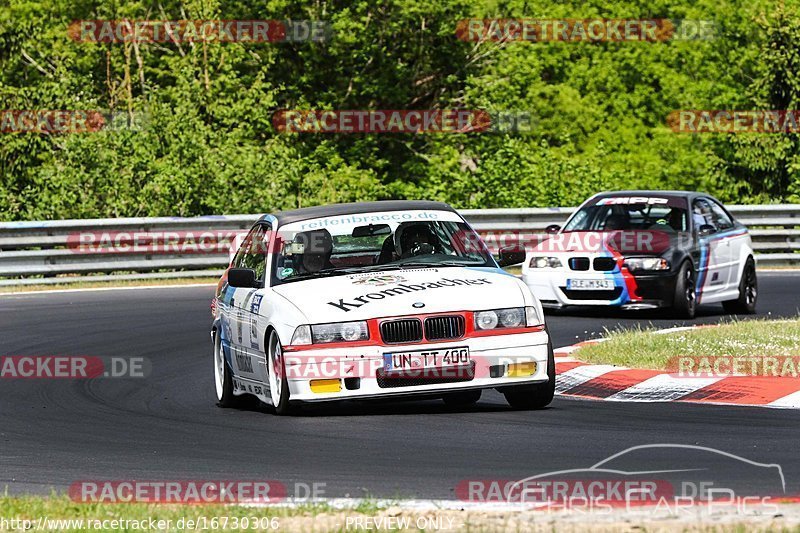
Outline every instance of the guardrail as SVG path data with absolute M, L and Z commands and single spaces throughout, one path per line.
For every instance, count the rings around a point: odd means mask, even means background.
M 0 285 L 48 284 L 92 280 L 98 281 L 209 276 L 218 276 L 228 264 L 228 248 L 235 235 L 248 229 L 257 218 L 257 214 L 224 216 L 99 219 L 0 223 L 0 279 Z M 786 205 L 744 205 L 728 206 L 733 215 L 750 228 L 758 263 L 762 266 L 797 265 L 800 261 L 800 225 L 800 204 Z M 541 232 L 549 224 L 562 224 L 575 208 L 548 208 L 463 210 L 462 214 L 481 233 L 511 231 Z M 155 253 L 151 250 L 123 249 L 127 240 L 134 233 L 142 234 L 157 233 L 173 242 L 187 244 L 174 253 Z M 79 251 L 80 237 L 93 234 L 99 238 L 105 236 L 124 246 L 92 251 Z

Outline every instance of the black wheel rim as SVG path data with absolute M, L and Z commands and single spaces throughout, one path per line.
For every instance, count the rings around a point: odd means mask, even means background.
M 690 311 L 694 310 L 696 299 L 696 291 L 694 279 L 694 275 L 691 269 L 687 269 L 685 277 L 685 296 L 687 307 Z

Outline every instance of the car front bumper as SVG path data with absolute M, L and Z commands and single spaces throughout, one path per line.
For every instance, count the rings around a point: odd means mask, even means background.
M 433 395 L 470 389 L 500 388 L 516 385 L 547 382 L 548 336 L 546 330 L 526 333 L 462 339 L 444 343 L 362 347 L 350 349 L 343 348 L 304 350 L 284 354 L 291 401 L 312 402 L 397 396 Z M 383 370 L 384 354 L 428 350 L 442 350 L 468 346 L 473 365 L 434 371 L 421 371 L 404 375 L 400 373 L 387 375 Z M 312 380 L 339 381 L 339 391 L 321 392 L 312 389 Z M 535 363 L 535 370 L 529 375 L 519 377 L 509 376 L 509 365 L 527 368 L 526 363 Z
M 672 272 L 650 272 L 624 275 L 620 272 L 573 271 L 562 269 L 536 269 L 524 272 L 522 278 L 544 307 L 557 308 L 567 306 L 612 306 L 628 309 L 640 309 L 670 307 L 673 303 L 677 274 Z M 614 290 L 567 290 L 567 279 L 595 280 L 600 279 L 614 280 Z

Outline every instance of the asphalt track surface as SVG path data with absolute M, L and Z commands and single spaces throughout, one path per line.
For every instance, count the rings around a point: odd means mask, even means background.
M 217 408 L 214 399 L 209 331 L 211 287 L 145 289 L 0 296 L 0 355 L 80 355 L 146 357 L 154 363 L 150 377 L 137 379 L 46 380 L 0 380 L 0 485 L 13 493 L 62 491 L 75 481 L 90 479 L 128 480 L 217 479 L 281 480 L 291 491 L 294 483 L 326 482 L 325 496 L 455 499 L 454 486 L 465 479 L 516 479 L 555 470 L 587 467 L 629 447 L 642 444 L 671 443 L 707 446 L 763 463 L 778 463 L 784 470 L 787 494 L 800 494 L 800 411 L 708 405 L 623 403 L 556 398 L 549 409 L 536 412 L 512 412 L 497 392 L 484 393 L 481 403 L 467 411 L 448 409 L 438 400 L 321 406 L 306 410 L 302 417 L 276 417 L 264 406 L 241 410 Z M 548 322 L 556 347 L 598 336 L 604 329 L 652 323 L 663 327 L 685 324 L 662 316 L 619 313 L 608 318 L 606 311 L 578 310 L 548 314 Z M 760 275 L 760 316 L 797 316 L 800 300 L 800 275 L 786 272 Z M 774 493 L 774 480 L 759 468 L 744 468 L 736 460 L 705 458 L 705 467 L 721 470 L 756 493 Z M 686 450 L 665 450 L 660 460 L 640 454 L 624 467 L 645 470 L 685 462 Z M 693 324 L 718 322 L 727 319 L 720 306 L 703 307 Z

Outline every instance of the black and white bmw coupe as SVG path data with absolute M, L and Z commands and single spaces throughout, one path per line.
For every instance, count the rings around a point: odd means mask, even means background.
M 524 281 L 544 306 L 561 307 L 570 305 L 615 306 L 627 309 L 670 307 L 683 318 L 694 318 L 697 303 L 722 303 L 727 311 L 746 314 L 755 312 L 758 290 L 755 263 L 751 240 L 746 227 L 734 219 L 719 201 L 706 194 L 676 191 L 620 191 L 597 194 L 586 201 L 572 214 L 563 227 L 553 226 L 548 228 L 549 235 L 530 251 L 521 271 Z

